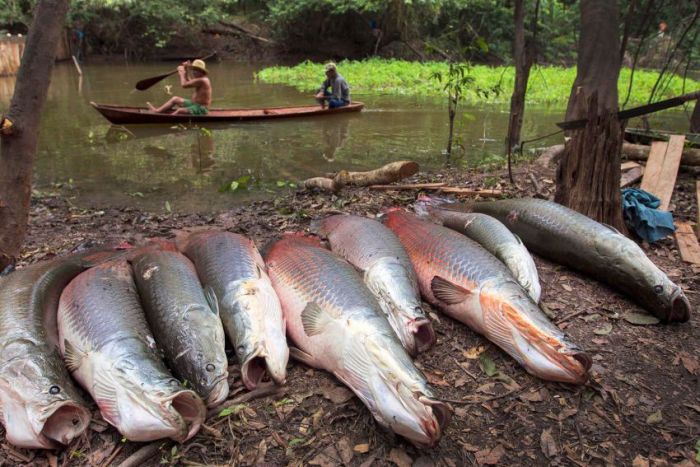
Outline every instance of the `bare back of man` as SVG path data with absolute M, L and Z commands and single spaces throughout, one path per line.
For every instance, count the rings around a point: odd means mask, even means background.
M 201 60 L 196 60 L 191 64 L 188 62 L 184 63 L 177 68 L 181 86 L 186 89 L 193 88 L 192 98 L 190 99 L 174 96 L 165 103 L 157 108 L 151 104 L 147 103 L 151 111 L 161 113 L 204 115 L 208 114 L 208 108 L 211 104 L 212 96 L 212 88 L 204 62 Z M 189 70 L 192 75 L 191 79 L 188 75 Z

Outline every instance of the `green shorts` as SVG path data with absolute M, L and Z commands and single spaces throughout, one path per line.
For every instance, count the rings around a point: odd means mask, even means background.
M 191 115 L 208 115 L 208 109 L 204 106 L 200 104 L 193 102 L 189 99 L 184 98 L 183 107 L 187 109 Z

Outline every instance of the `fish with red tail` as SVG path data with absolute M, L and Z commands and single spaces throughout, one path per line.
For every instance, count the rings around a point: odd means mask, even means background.
M 512 275 L 505 265 L 474 241 L 448 228 L 422 220 L 411 214 L 400 210 L 392 210 L 385 215 L 384 224 L 394 231 L 406 249 L 417 273 L 421 292 L 425 299 L 453 318 L 462 322 L 497 345 L 520 363 L 528 372 L 545 380 L 581 384 L 586 381 L 591 363 L 590 357 L 568 339 L 562 331 L 551 323 Z

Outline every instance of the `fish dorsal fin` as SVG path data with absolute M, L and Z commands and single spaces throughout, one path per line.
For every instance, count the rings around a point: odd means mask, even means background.
M 207 302 L 212 312 L 217 316 L 219 316 L 219 309 L 218 300 L 214 291 L 211 286 L 206 286 L 204 289 L 204 294 Z
M 439 300 L 449 305 L 455 305 L 464 302 L 472 293 L 471 291 L 453 283 L 439 276 L 434 276 L 431 282 L 431 289 L 435 297 Z
M 326 312 L 315 302 L 308 302 L 301 314 L 302 323 L 306 334 L 310 337 L 322 333 L 323 331 L 334 319 L 331 315 Z
M 95 381 L 93 387 L 93 396 L 99 407 L 102 415 L 108 422 L 116 426 L 119 424 L 119 414 L 117 398 L 117 392 L 114 386 L 114 383 L 105 377 L 105 372 L 104 371 L 95 374 Z
M 64 358 L 66 367 L 69 372 L 74 372 L 80 367 L 85 356 L 83 352 L 75 348 L 69 341 L 64 339 Z
M 308 366 L 312 367 L 317 368 L 319 367 L 313 356 L 305 352 L 298 348 L 289 346 L 290 356 L 296 360 L 301 362 Z
M 603 227 L 604 226 L 615 233 L 618 234 L 622 235 L 617 229 L 612 226 L 608 225 L 609 224 L 602 223 Z

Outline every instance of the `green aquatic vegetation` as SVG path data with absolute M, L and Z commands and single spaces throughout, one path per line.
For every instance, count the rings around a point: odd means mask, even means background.
M 414 62 L 398 60 L 373 59 L 359 61 L 345 60 L 338 64 L 339 72 L 349 81 L 354 96 L 385 94 L 393 95 L 437 97 L 445 95 L 444 86 L 432 77 L 438 74 L 447 75 L 450 66 L 445 62 Z M 509 66 L 471 65 L 469 75 L 475 81 L 464 93 L 464 101 L 471 104 L 509 104 L 510 92 L 514 85 L 515 69 Z M 542 66 L 532 68 L 527 94 L 527 103 L 531 105 L 550 105 L 561 107 L 566 106 L 576 74 L 575 67 Z M 323 64 L 306 61 L 292 67 L 278 66 L 266 68 L 257 73 L 257 78 L 267 83 L 291 85 L 303 92 L 314 92 L 320 85 L 324 77 Z M 645 104 L 658 75 L 656 71 L 636 70 L 628 106 Z M 684 90 L 682 77 L 674 77 L 664 91 L 657 99 L 672 97 L 700 87 L 700 82 L 688 78 Z M 631 73 L 629 69 L 622 69 L 618 83 L 621 103 L 626 95 Z M 498 85 L 504 92 L 483 94 L 480 90 L 493 88 Z

